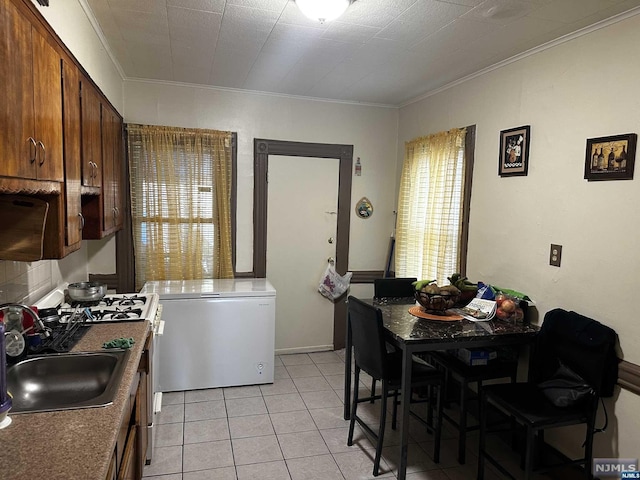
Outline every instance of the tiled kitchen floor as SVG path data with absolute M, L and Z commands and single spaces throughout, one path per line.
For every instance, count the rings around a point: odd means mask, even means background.
M 346 480 L 371 478 L 375 448 L 359 428 L 352 447 L 347 447 L 348 421 L 343 420 L 344 351 L 276 356 L 275 362 L 275 379 L 274 384 L 169 393 L 163 394 L 163 405 L 155 435 L 153 462 L 144 469 L 145 480 Z M 457 464 L 457 434 L 445 421 L 440 463 L 433 463 L 433 439 L 419 423 L 411 421 L 410 428 L 409 460 L 407 480 L 471 480 L 476 478 L 477 458 L 477 433 L 469 434 L 466 466 Z M 396 478 L 399 435 L 388 424 L 386 429 L 380 478 Z M 507 445 L 494 440 L 491 452 L 501 451 L 506 466 L 512 471 L 519 471 L 517 460 Z M 379 407 L 379 402 L 359 405 L 359 413 L 376 430 Z M 360 385 L 365 395 L 371 379 L 365 375 Z M 500 478 L 488 467 L 484 478 L 491 480 Z

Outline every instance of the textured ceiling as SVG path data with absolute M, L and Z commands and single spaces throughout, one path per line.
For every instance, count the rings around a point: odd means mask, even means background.
M 150 79 L 355 102 L 398 105 L 530 49 L 639 6 L 639 0 L 358 0 L 337 20 L 322 25 L 307 19 L 299 11 L 293 0 L 87 0 L 113 55 L 127 79 Z

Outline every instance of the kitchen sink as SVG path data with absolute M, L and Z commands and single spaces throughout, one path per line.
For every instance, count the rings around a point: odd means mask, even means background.
M 103 352 L 87 352 L 54 354 L 26 359 L 16 364 L 7 370 L 7 388 L 13 397 L 11 413 L 41 412 L 106 406 L 111 404 L 120 384 L 120 380 L 127 362 L 129 350 L 111 350 Z

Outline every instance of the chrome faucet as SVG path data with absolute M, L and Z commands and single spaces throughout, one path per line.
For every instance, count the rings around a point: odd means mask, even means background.
M 42 321 L 37 313 L 30 307 L 26 305 L 15 303 L 6 303 L 0 305 L 0 312 L 7 312 L 13 309 L 19 309 L 29 314 L 37 325 L 40 331 L 40 335 L 46 338 L 51 335 L 50 329 L 46 327 Z

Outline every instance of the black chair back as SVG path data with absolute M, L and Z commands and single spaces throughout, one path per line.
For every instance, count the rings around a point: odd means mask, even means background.
M 380 278 L 374 280 L 374 297 L 376 298 L 413 297 L 415 288 L 412 284 L 413 282 L 417 281 L 417 278 Z
M 348 312 L 356 364 L 363 370 L 375 379 L 387 378 L 387 364 L 383 322 L 381 310 L 352 296 L 348 296 Z
M 615 331 L 597 321 L 574 312 L 569 312 L 562 309 L 555 309 L 548 312 L 545 316 L 544 322 L 539 332 L 531 367 L 532 380 L 538 382 L 550 378 L 557 370 L 561 362 L 583 378 L 595 391 L 598 396 L 607 397 L 612 396 L 617 379 L 618 371 L 618 359 L 616 353 L 617 335 Z

